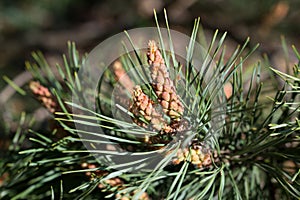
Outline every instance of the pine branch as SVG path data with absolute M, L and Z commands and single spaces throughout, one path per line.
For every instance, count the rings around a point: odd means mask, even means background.
M 196 42 L 200 25 L 199 19 L 195 20 L 184 64 L 180 63 L 174 52 L 168 53 L 163 46 L 167 40 L 172 50 L 174 48 L 166 15 L 165 15 L 168 32 L 168 37 L 163 39 L 156 15 L 155 16 L 158 30 L 159 44 L 154 41 L 150 42 L 148 52 L 139 52 L 134 46 L 129 34 L 126 33 L 135 52 L 128 52 L 129 47 L 123 46 L 127 53 L 106 70 L 98 83 L 97 92 L 83 89 L 92 84 L 88 78 L 84 83 L 78 73 L 85 63 L 87 58 L 79 56 L 74 43 L 68 43 L 68 56 L 63 56 L 64 66 L 56 66 L 57 74 L 40 52 L 33 53 L 34 63 L 27 62 L 26 66 L 34 78 L 30 88 L 37 99 L 52 113 L 56 124 L 49 130 L 36 131 L 31 123 L 28 129 L 23 129 L 27 117 L 22 116 L 7 157 L 0 163 L 3 180 L 0 199 L 40 199 L 44 198 L 91 199 L 95 198 L 144 199 L 234 199 L 269 199 L 278 196 L 288 199 L 300 197 L 299 154 L 299 133 L 300 127 L 299 114 L 300 70 L 299 63 L 295 64 L 292 74 L 287 74 L 274 69 L 270 69 L 286 83 L 269 102 L 261 101 L 263 84 L 261 78 L 262 63 L 258 62 L 252 73 L 249 86 L 245 89 L 243 69 L 245 61 L 257 47 L 248 50 L 249 38 L 242 46 L 238 46 L 229 58 L 225 59 L 226 50 L 224 44 L 226 33 L 220 36 L 217 30 L 203 55 L 203 66 L 194 66 L 195 50 Z M 153 155 L 159 156 L 157 164 L 152 170 L 142 168 L 153 162 Z M 225 96 L 222 89 L 229 83 L 232 89 L 231 95 Z M 144 60 L 148 60 L 149 68 L 139 68 Z M 119 161 L 115 156 L 123 156 L 128 159 L 126 163 Z M 114 97 L 113 88 L 118 88 L 119 97 Z M 296 56 L 300 60 L 300 55 L 296 48 L 292 47 Z M 116 104 L 115 110 L 112 109 L 112 102 Z M 171 78 L 181 78 L 180 82 Z

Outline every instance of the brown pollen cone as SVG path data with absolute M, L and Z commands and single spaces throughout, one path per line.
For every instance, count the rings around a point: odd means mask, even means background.
M 134 84 L 130 78 L 127 74 L 120 61 L 115 61 L 113 65 L 113 70 L 116 80 L 120 82 L 120 86 L 121 84 L 128 92 L 132 92 L 134 87 Z
M 29 87 L 30 89 L 40 102 L 46 107 L 49 112 L 53 113 L 58 110 L 58 105 L 56 101 L 56 99 L 53 95 L 49 90 L 48 88 L 40 84 L 40 82 L 36 81 L 32 81 L 29 83 Z
M 121 62 L 119 61 L 115 61 L 113 64 L 112 68 L 115 80 L 117 81 L 117 84 L 115 84 L 115 99 L 120 105 L 124 107 L 128 107 L 130 103 L 129 100 L 128 95 L 126 94 L 130 94 L 132 93 L 134 88 L 134 84 L 126 72 L 126 71 L 123 67 Z
M 161 105 L 163 109 L 164 113 L 166 113 L 172 120 L 176 121 L 180 121 L 182 115 L 184 111 L 184 108 L 177 94 L 176 95 L 176 90 L 172 80 L 171 81 L 170 76 L 164 60 L 157 46 L 155 41 L 150 40 L 148 44 L 148 61 L 150 66 L 152 82 L 152 85 L 158 98 L 158 101 Z
M 147 124 L 138 118 L 142 117 L 149 123 L 152 128 L 159 131 L 163 129 L 166 124 L 166 122 L 163 118 L 161 114 L 155 110 L 154 103 L 142 90 L 140 86 L 136 86 L 133 91 L 133 98 L 130 106 L 129 111 L 133 113 L 134 116 L 133 121 L 140 126 L 147 128 Z
M 172 163 L 176 165 L 182 162 L 182 161 L 186 161 L 189 156 L 190 156 L 191 163 L 197 168 L 202 168 L 211 164 L 211 152 L 202 148 L 203 147 L 198 145 L 194 145 L 190 148 L 179 149 L 177 152 L 177 156 L 176 158 L 172 160 Z

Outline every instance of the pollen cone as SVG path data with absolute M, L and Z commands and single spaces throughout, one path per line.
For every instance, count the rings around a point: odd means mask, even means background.
M 48 88 L 40 84 L 40 82 L 36 81 L 32 81 L 29 83 L 29 87 L 32 92 L 36 97 L 46 108 L 49 112 L 53 113 L 56 111 L 58 111 L 58 104 L 57 104 L 55 96 L 50 92 Z
M 190 148 L 178 149 L 176 159 L 175 157 L 172 161 L 175 165 L 187 160 L 188 160 L 188 157 L 190 157 L 190 162 L 197 168 L 202 168 L 211 165 L 211 152 L 202 148 L 203 147 L 198 145 L 194 145 Z
M 150 66 L 151 75 L 152 81 L 152 85 L 158 98 L 158 100 L 162 107 L 164 112 L 174 121 L 180 121 L 182 115 L 184 111 L 184 108 L 176 92 L 176 90 L 172 80 L 171 81 L 170 76 L 164 60 L 157 46 L 155 41 L 151 40 L 148 45 L 148 62 Z
M 142 119 L 144 119 L 151 127 L 152 128 L 159 131 L 163 129 L 166 123 L 161 114 L 155 110 L 154 103 L 142 90 L 140 86 L 136 86 L 133 91 L 133 98 L 130 106 L 129 111 L 133 113 L 134 117 L 133 116 L 133 121 L 140 126 L 145 127 L 146 129 L 147 125 Z

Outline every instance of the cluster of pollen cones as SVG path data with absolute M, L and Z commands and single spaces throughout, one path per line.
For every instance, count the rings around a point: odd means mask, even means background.
M 180 100 L 180 97 L 177 95 L 175 87 L 171 79 L 167 68 L 164 60 L 159 49 L 154 41 L 149 41 L 147 54 L 148 58 L 148 62 L 150 66 L 151 77 L 152 81 L 151 84 L 154 91 L 157 97 L 158 104 L 153 101 L 144 93 L 139 85 L 134 87 L 132 96 L 133 96 L 131 104 L 129 109 L 134 116 L 133 121 L 141 126 L 146 127 L 149 125 L 154 130 L 158 131 L 163 134 L 163 133 L 167 133 L 174 132 L 174 124 L 178 124 L 181 120 L 184 110 L 184 108 Z M 163 116 L 168 116 L 170 120 L 166 120 Z M 142 117 L 146 121 L 141 120 Z M 144 122 L 148 122 L 148 125 Z
M 190 161 L 196 168 L 200 168 L 211 165 L 211 153 L 207 150 L 203 148 L 203 147 L 199 145 L 196 145 L 191 148 L 178 149 L 176 156 L 177 157 L 172 160 L 173 164 L 178 164 L 186 160 L 190 160 Z
M 159 133 L 159 135 L 174 135 L 180 132 L 182 133 L 188 129 L 187 121 L 183 119 L 184 107 L 174 85 L 173 81 L 170 77 L 169 72 L 161 53 L 155 41 L 151 40 L 148 44 L 148 51 L 147 53 L 148 63 L 150 67 L 151 84 L 157 98 L 155 102 L 146 94 L 143 91 L 140 85 L 133 86 L 133 84 L 130 84 L 132 95 L 132 99 L 129 106 L 129 110 L 133 115 L 132 120 L 138 125 L 145 128 L 149 128 Z M 177 153 L 177 157 L 173 160 L 173 164 L 178 164 L 189 159 L 190 161 L 195 167 L 200 168 L 211 164 L 211 153 L 200 145 L 191 145 L 190 148 L 179 149 Z M 155 138 L 150 139 L 145 137 L 145 142 L 154 143 L 153 141 L 160 141 L 159 139 Z M 166 120 L 166 115 L 170 120 Z M 121 84 L 125 86 L 125 83 Z M 119 71 L 120 67 L 118 67 Z

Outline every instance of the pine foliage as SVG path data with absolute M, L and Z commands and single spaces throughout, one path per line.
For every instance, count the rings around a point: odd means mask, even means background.
M 235 50 L 229 58 L 225 58 L 226 50 L 223 45 L 226 34 L 220 35 L 217 30 L 208 45 L 205 60 L 200 68 L 205 69 L 215 62 L 214 74 L 209 82 L 204 83 L 203 73 L 199 73 L 193 69 L 193 51 L 195 41 L 204 37 L 203 33 L 199 27 L 199 19 L 196 19 L 186 57 L 186 63 L 180 63 L 174 55 L 164 51 L 163 42 L 151 43 L 148 54 L 141 55 L 137 53 L 124 55 L 105 72 L 98 85 L 99 91 L 97 98 L 97 112 L 91 110 L 89 98 L 93 98 L 93 91 L 83 91 L 78 71 L 85 65 L 86 57 L 78 54 L 74 43 L 68 42 L 68 55 L 63 57 L 63 66 L 57 65 L 55 69 L 50 66 L 40 52 L 33 53 L 34 63 L 25 62 L 34 79 L 25 89 L 52 113 L 51 127 L 40 130 L 33 130 L 29 118 L 24 113 L 20 120 L 19 127 L 6 154 L 0 161 L 0 173 L 6 177 L 0 190 L 0 199 L 102 199 L 106 198 L 117 199 L 295 199 L 300 198 L 300 152 L 299 137 L 300 123 L 299 118 L 300 110 L 300 54 L 294 46 L 293 50 L 299 62 L 294 65 L 293 72 L 289 75 L 270 67 L 272 74 L 281 78 L 285 84 L 267 101 L 261 101 L 263 84 L 260 79 L 262 63 L 258 61 L 252 73 L 249 86 L 245 88 L 243 72 L 243 64 L 256 48 L 248 50 L 249 39 Z M 160 150 L 175 138 L 187 137 L 193 137 L 187 149 L 181 149 L 182 139 L 168 147 L 169 151 L 161 154 L 161 159 L 151 171 L 141 169 L 150 162 L 144 157 Z M 126 152 L 131 151 L 140 159 L 130 161 L 120 168 L 117 162 L 107 158 L 117 152 L 108 150 L 114 144 L 120 145 Z M 124 95 L 116 104 L 117 112 L 131 118 L 133 122 L 115 119 L 111 108 L 112 94 L 108 92 L 115 87 L 121 87 Z M 212 110 L 213 102 L 220 100 L 219 91 L 223 89 L 226 83 L 231 85 L 231 94 L 217 110 Z M 135 71 L 133 78 L 125 75 L 137 66 L 142 59 L 148 59 L 150 67 L 144 71 Z M 219 122 L 220 118 L 225 121 L 215 132 L 218 137 L 212 134 L 212 125 Z M 152 84 L 137 85 L 145 79 L 153 79 Z M 180 77 L 183 81 L 179 83 L 173 82 L 170 77 Z M 95 127 L 101 127 L 104 134 L 94 133 Z M 152 69 L 159 60 L 161 69 Z M 153 56 L 156 51 L 161 53 L 159 58 Z M 95 151 L 87 150 L 86 146 L 94 147 Z M 82 125 L 81 130 L 74 125 L 78 123 Z M 159 110 L 155 105 L 161 105 L 164 110 Z M 163 88 L 160 84 L 161 77 L 164 81 Z M 75 93 L 76 103 L 71 100 Z M 132 171 L 133 165 L 140 170 Z M 161 94 L 168 94 L 167 98 Z

